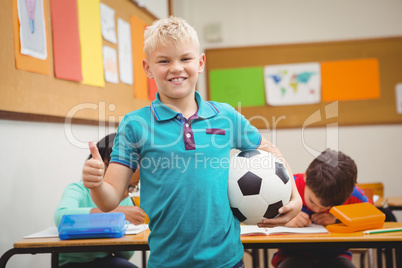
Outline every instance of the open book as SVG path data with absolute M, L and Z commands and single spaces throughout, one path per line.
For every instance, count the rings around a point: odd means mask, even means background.
M 271 228 L 261 228 L 256 225 L 241 225 L 241 235 L 261 235 L 284 234 L 301 234 L 324 233 L 329 233 L 325 227 L 321 225 L 313 224 L 309 225 L 311 226 L 303 227 L 291 227 L 279 226 Z

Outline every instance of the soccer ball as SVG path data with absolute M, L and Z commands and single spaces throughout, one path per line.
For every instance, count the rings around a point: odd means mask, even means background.
M 236 218 L 241 222 L 248 224 L 256 224 L 260 222 L 265 218 L 269 219 L 274 218 L 279 214 L 278 209 L 289 202 L 291 193 L 292 185 L 289 174 L 281 161 L 272 154 L 265 151 L 255 149 L 240 152 L 231 157 L 230 161 L 228 185 L 228 193 L 231 210 Z

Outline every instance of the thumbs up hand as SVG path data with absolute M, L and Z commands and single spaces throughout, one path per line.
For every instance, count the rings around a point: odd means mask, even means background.
M 104 175 L 105 165 L 99 153 L 99 151 L 95 144 L 93 142 L 89 142 L 89 148 L 92 155 L 92 158 L 86 161 L 86 162 L 83 169 L 83 175 L 82 177 L 84 186 L 90 189 L 93 189 L 99 187 L 103 182 Z

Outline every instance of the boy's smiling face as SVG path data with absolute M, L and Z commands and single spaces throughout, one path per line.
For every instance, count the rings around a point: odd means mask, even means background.
M 195 88 L 198 78 L 198 74 L 202 73 L 205 65 L 205 54 L 200 55 L 196 46 L 190 41 L 181 42 L 177 44 L 172 41 L 168 41 L 166 45 L 159 45 L 155 50 L 151 52 L 148 59 L 144 59 L 143 64 L 144 70 L 148 78 L 154 78 L 157 86 L 160 97 L 162 102 L 171 103 L 180 100 L 185 100 L 187 97 L 189 101 L 194 100 L 194 94 Z

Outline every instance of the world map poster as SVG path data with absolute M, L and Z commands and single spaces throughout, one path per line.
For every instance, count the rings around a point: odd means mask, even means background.
M 319 103 L 321 98 L 321 80 L 320 63 L 316 62 L 310 63 L 289 64 L 277 65 L 268 65 L 264 67 L 264 77 L 266 102 L 270 105 L 275 106 L 294 105 L 298 105 Z

